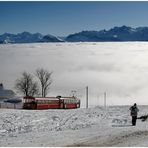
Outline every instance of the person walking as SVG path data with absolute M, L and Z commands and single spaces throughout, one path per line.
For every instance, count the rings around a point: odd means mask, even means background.
M 134 105 L 130 107 L 131 114 L 132 118 L 132 125 L 135 126 L 136 126 L 137 115 L 139 111 L 139 110 L 136 103 L 134 103 Z

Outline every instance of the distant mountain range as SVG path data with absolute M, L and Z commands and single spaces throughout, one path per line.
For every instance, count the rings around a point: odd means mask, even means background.
M 39 33 L 37 33 L 33 34 L 28 32 L 24 32 L 16 34 L 5 33 L 1 35 L 0 36 L 0 42 L 1 44 L 14 43 L 30 43 L 49 42 L 98 42 L 117 41 L 148 41 L 148 27 L 142 27 L 134 28 L 126 26 L 123 26 L 119 27 L 115 27 L 108 30 L 92 31 L 84 31 L 77 33 L 68 35 L 67 37 L 56 37 L 52 35 L 48 34 L 49 35 L 43 35 Z
M 73 42 L 91 42 L 97 42 L 114 41 L 148 41 L 148 27 L 143 27 L 135 28 L 124 26 L 120 27 L 115 27 L 109 30 L 93 31 L 84 31 L 77 33 L 69 35 L 66 39 L 66 41 Z
M 24 32 L 16 34 L 5 33 L 1 35 L 0 36 L 0 42 L 1 44 L 14 43 L 31 43 L 46 42 L 63 42 L 63 40 L 54 36 L 50 35 L 47 35 L 43 36 L 42 34 L 38 33 L 32 34 L 28 32 Z

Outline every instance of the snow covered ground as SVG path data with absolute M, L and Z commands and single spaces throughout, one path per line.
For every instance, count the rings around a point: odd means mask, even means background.
M 106 108 L 97 106 L 97 107 L 86 109 L 84 108 L 68 110 L 28 110 L 0 109 L 0 142 L 2 147 L 9 146 L 16 146 L 14 147 L 23 146 L 40 146 L 55 147 L 62 146 L 133 146 L 148 146 L 148 140 L 147 142 L 148 134 L 148 121 L 142 122 L 139 118 L 137 121 L 137 126 L 135 127 L 131 126 L 131 118 L 129 114 L 129 106 L 111 106 Z M 148 114 L 148 106 L 139 106 L 140 111 L 139 116 Z

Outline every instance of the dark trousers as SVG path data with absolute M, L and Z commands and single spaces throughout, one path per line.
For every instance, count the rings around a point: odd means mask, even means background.
M 135 126 L 136 124 L 137 116 L 132 116 L 132 125 Z

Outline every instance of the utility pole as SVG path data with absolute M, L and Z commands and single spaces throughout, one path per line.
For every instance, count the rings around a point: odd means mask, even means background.
M 98 100 L 98 106 L 100 106 L 100 96 L 99 94 L 97 98 Z
M 104 106 L 106 109 L 106 92 L 104 92 Z
M 88 108 L 88 85 L 86 88 L 86 108 Z
M 73 97 L 77 96 L 76 95 L 77 90 L 76 92 L 76 90 L 72 90 L 71 92 Z

